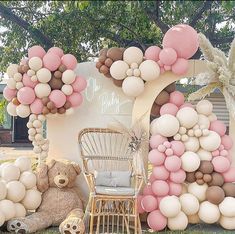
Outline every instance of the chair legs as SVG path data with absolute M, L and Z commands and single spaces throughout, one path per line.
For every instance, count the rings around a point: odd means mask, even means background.
M 90 220 L 90 225 L 89 230 L 90 228 L 90 234 L 93 234 L 94 218 L 96 208 L 95 205 L 95 200 L 93 196 L 91 199 L 91 205 Z

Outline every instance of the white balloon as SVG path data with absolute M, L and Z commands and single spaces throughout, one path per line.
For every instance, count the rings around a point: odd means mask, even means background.
M 41 128 L 42 126 L 42 124 L 40 120 L 34 120 L 33 123 L 33 127 L 37 128 Z
M 35 93 L 38 98 L 48 97 L 50 95 L 51 91 L 51 86 L 50 88 L 49 84 L 40 83 L 36 85 L 34 91 L 35 89 Z
M 198 116 L 198 125 L 204 125 L 206 129 L 209 129 L 210 123 L 210 121 L 208 117 L 204 115 L 200 114 Z
M 219 220 L 220 216 L 220 212 L 218 206 L 207 201 L 201 202 L 198 214 L 200 219 L 204 222 L 210 224 L 215 223 Z
M 130 76 L 132 77 L 128 77 L 123 81 L 122 85 L 122 89 L 125 94 L 130 97 L 136 97 L 143 93 L 144 89 L 144 84 L 143 80 L 138 77 Z
M 6 180 L 4 181 L 8 182 L 15 180 L 18 180 L 20 176 L 20 169 L 16 166 L 13 164 L 9 164 L 5 166 L 2 169 L 1 173 L 3 180 Z
M 198 138 L 194 137 L 188 137 L 188 140 L 184 142 L 185 147 L 186 151 L 190 151 L 195 152 L 200 148 L 200 146 Z
M 216 120 L 217 120 L 217 116 L 213 113 L 211 113 L 208 117 L 209 121 L 212 122 Z
M 201 148 L 196 152 L 197 154 L 200 158 L 200 160 L 211 161 L 212 159 L 212 153 Z
M 15 218 L 25 217 L 26 215 L 26 210 L 24 206 L 20 203 L 16 203 L 14 204 L 16 213 L 15 216 Z
M 0 200 L 2 200 L 6 198 L 7 192 L 6 184 L 4 182 L 0 181 Z
M 180 123 L 180 125 L 188 129 L 193 127 L 196 123 L 197 124 L 198 119 L 198 115 L 196 111 L 192 108 L 188 107 L 183 107 L 185 108 L 182 108 L 178 111 L 176 116 Z
M 187 172 L 191 172 L 195 171 L 199 168 L 200 164 L 200 160 L 199 156 L 195 153 L 191 151 L 186 151 L 181 157 L 182 165 L 181 167 Z
M 14 74 L 18 73 L 18 69 L 19 65 L 17 64 L 10 64 L 8 67 L 6 72 L 9 78 L 13 78 L 14 76 Z
M 217 133 L 213 131 L 209 131 L 209 135 L 207 136 L 203 136 L 199 138 L 199 140 L 200 144 L 203 149 L 209 151 L 213 151 L 220 147 L 221 142 L 221 138 L 220 137 Z
M 32 122 L 37 119 L 37 116 L 35 114 L 31 114 L 29 118 L 30 121 Z
M 26 191 L 26 194 L 23 200 L 22 199 L 22 203 L 27 210 L 34 210 L 38 208 L 41 203 L 42 198 L 41 197 L 41 193 L 37 190 L 31 189 Z
M 211 102 L 207 100 L 202 100 L 198 102 L 196 106 L 196 109 L 199 114 L 204 114 L 202 115 L 209 116 L 211 113 L 212 115 L 213 107 L 213 106 Z
M 110 73 L 113 78 L 117 80 L 122 80 L 126 78 L 127 76 L 127 74 L 126 73 L 129 68 L 129 66 L 125 61 L 119 60 L 117 61 L 116 61 L 111 65 L 110 69 Z
M 25 105 L 21 104 L 16 107 L 16 112 L 19 117 L 24 118 L 28 117 L 30 114 L 30 110 L 29 105 Z
M 22 82 L 16 82 L 16 89 L 18 90 L 22 88 L 24 86 Z
M 66 84 L 71 84 L 75 81 L 76 77 L 76 73 L 72 70 L 65 70 L 67 71 L 63 72 L 62 77 L 62 81 Z
M 0 228 L 5 222 L 5 217 L 3 212 L 1 210 L 0 212 Z
M 36 141 L 40 141 L 44 139 L 42 135 L 43 134 L 39 134 L 39 133 L 35 135 L 35 139 Z
M 28 130 L 28 134 L 31 136 L 34 136 L 36 133 L 36 129 L 35 128 L 31 128 Z
M 149 81 L 154 80 L 159 77 L 160 73 L 160 69 L 158 64 L 154 61 L 150 60 L 146 60 L 144 61 L 140 64 L 139 69 L 141 73 L 141 78 L 146 81 Z
M 27 75 L 31 77 L 36 74 L 35 71 L 30 69 L 30 70 L 27 71 Z
M 235 229 L 235 216 L 233 217 L 227 217 L 222 215 L 220 218 L 219 222 L 220 224 L 224 229 L 231 230 Z
M 12 201 L 8 200 L 1 200 L 0 203 L 0 210 L 3 214 L 5 217 L 5 221 L 7 221 L 15 217 L 15 212 L 16 214 L 14 203 Z
M 193 215 L 197 213 L 199 209 L 199 202 L 197 198 L 192 194 L 188 193 L 184 193 L 186 194 L 181 195 L 179 199 L 180 199 L 181 207 L 182 211 L 187 215 Z
M 24 156 L 17 158 L 14 163 L 14 165 L 18 167 L 22 173 L 23 172 L 26 171 L 31 170 L 31 159 L 29 157 L 25 157 Z
M 35 71 L 37 71 L 42 68 L 43 64 L 42 60 L 40 59 L 42 58 L 37 57 L 33 57 L 29 59 L 29 63 L 28 64 L 31 69 Z
M 22 74 L 20 73 L 15 73 L 13 78 L 15 78 L 13 79 L 17 82 L 20 82 L 22 79 Z
M 206 191 L 208 187 L 209 186 L 205 183 L 202 185 L 200 185 L 195 182 L 194 183 L 190 183 L 188 186 L 188 192 L 192 194 L 201 202 L 205 200 L 206 198 Z
M 174 230 L 185 230 L 187 227 L 188 223 L 188 219 L 186 215 L 181 211 L 178 215 L 172 218 L 168 218 L 167 227 L 168 225 L 169 229 L 173 231 Z
M 15 105 L 11 102 L 10 101 L 7 105 L 7 112 L 12 116 L 17 116 L 16 109 L 17 106 Z
M 61 91 L 66 95 L 71 95 L 73 93 L 73 89 L 71 85 L 68 85 L 66 84 L 62 86 Z
M 168 218 L 171 218 L 176 216 L 180 213 L 181 209 L 181 205 L 178 198 L 175 196 L 167 196 L 163 198 L 162 199 L 160 203 L 159 208 L 162 214 Z
M 10 181 L 7 185 L 7 199 L 12 201 L 16 203 L 17 202 L 19 202 L 24 198 L 25 194 L 25 187 L 21 182 L 17 181 Z
M 19 180 L 26 188 L 27 189 L 31 189 L 35 187 L 36 185 L 36 175 L 32 172 L 28 171 L 24 171 L 21 175 Z
M 140 64 L 143 60 L 143 53 L 139 48 L 135 47 L 130 47 L 126 49 L 123 54 L 123 60 L 130 65 L 133 63 L 135 63 Z
M 7 81 L 7 87 L 11 89 L 16 89 L 16 81 L 14 79 L 10 78 L 8 79 L 7 79 L 6 83 Z
M 38 120 L 41 120 L 39 121 L 44 122 L 46 119 L 47 118 L 43 115 L 38 115 Z
M 36 76 L 37 74 L 37 79 L 42 83 L 46 83 L 50 81 L 52 76 L 50 71 L 46 68 L 41 68 L 41 69 L 37 71 Z
M 219 204 L 219 209 L 222 215 L 228 217 L 235 217 L 235 198 L 233 197 L 225 197 L 223 201 Z

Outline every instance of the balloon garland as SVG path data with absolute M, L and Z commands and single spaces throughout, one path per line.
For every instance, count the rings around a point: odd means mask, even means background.
M 9 78 L 7 81 L 7 85 L 4 89 L 3 94 L 8 102 L 7 111 L 11 116 L 18 116 L 22 118 L 25 118 L 29 116 L 29 122 L 27 123 L 29 138 L 34 147 L 34 152 L 39 155 L 39 162 L 47 157 L 49 148 L 49 143 L 48 139 L 44 139 L 43 132 L 43 123 L 49 115 L 68 115 L 73 113 L 74 108 L 79 106 L 82 104 L 83 98 L 81 92 L 85 89 L 87 84 L 85 79 L 76 75 L 74 71 L 77 65 L 77 59 L 71 54 L 64 54 L 63 50 L 57 47 L 50 48 L 47 52 L 40 46 L 34 46 L 28 49 L 28 57 L 21 60 L 20 64 L 10 64 L 6 72 Z

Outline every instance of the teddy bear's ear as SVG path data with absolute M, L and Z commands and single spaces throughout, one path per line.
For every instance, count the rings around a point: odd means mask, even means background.
M 78 176 L 81 172 L 81 169 L 79 165 L 75 163 L 71 163 L 75 170 Z
M 37 180 L 37 187 L 40 192 L 45 192 L 49 187 L 48 175 L 47 174 L 48 170 L 48 166 L 45 164 L 41 164 L 43 165 L 38 166 L 36 174 Z
M 57 160 L 52 159 L 47 163 L 48 169 L 49 170 L 50 169 L 55 165 L 56 161 Z

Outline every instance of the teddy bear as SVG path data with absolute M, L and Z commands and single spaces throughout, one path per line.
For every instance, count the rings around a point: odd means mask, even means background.
M 19 233 L 31 233 L 53 226 L 59 226 L 60 233 L 65 234 L 81 234 L 85 232 L 85 226 L 83 220 L 83 203 L 80 197 L 79 190 L 75 185 L 76 176 L 80 174 L 81 170 L 78 164 L 72 163 L 66 160 L 51 160 L 49 163 L 40 165 L 37 170 L 36 174 L 37 178 L 37 187 L 40 192 L 42 192 L 42 202 L 36 212 L 26 217 L 13 219 L 8 222 L 7 227 L 8 231 Z

